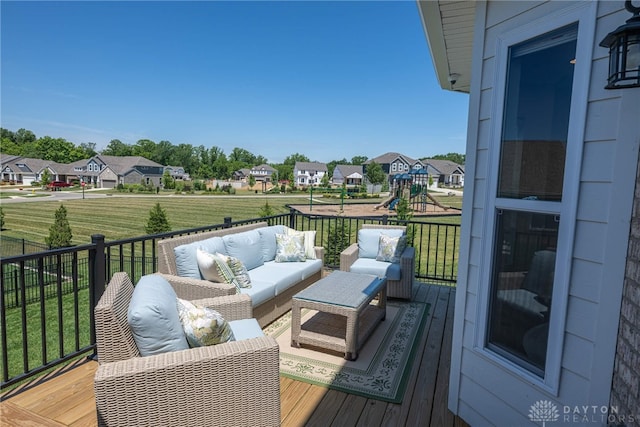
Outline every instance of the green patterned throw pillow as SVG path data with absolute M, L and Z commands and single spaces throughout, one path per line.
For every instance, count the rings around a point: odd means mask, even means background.
M 296 235 L 276 234 L 276 251 L 275 262 L 293 262 L 304 261 L 306 260 L 304 244 L 304 235 Z
M 378 252 L 376 258 L 377 261 L 382 261 L 394 263 L 398 263 L 402 253 L 406 247 L 406 236 L 392 237 L 385 234 L 380 234 Z
M 248 273 L 247 269 L 243 263 L 238 259 L 232 256 L 228 256 L 226 262 L 233 274 L 240 288 L 251 288 L 251 280 Z
M 315 230 L 299 231 L 289 228 L 287 228 L 287 235 L 303 236 L 303 245 L 306 259 L 317 259 L 315 249 L 315 242 L 316 232 Z
M 187 341 L 191 348 L 218 344 L 234 340 L 233 333 L 229 324 L 222 316 L 219 312 L 211 308 L 197 306 L 188 301 L 177 298 L 177 305 L 179 316 Z

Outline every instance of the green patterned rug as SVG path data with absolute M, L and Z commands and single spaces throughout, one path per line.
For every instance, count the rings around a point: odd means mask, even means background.
M 430 305 L 422 303 L 389 301 L 387 305 L 386 320 L 380 323 L 358 354 L 358 360 L 348 361 L 343 358 L 344 354 L 318 349 L 291 347 L 290 332 L 291 311 L 264 329 L 266 334 L 275 337 L 280 347 L 280 375 L 297 380 L 387 402 L 398 403 L 402 401 L 416 351 L 416 341 L 422 334 Z M 303 310 L 302 322 L 318 312 Z M 333 316 L 336 322 L 345 322 L 341 316 Z

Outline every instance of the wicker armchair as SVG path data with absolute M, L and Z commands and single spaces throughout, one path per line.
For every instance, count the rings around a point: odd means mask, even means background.
M 395 298 L 411 299 L 413 282 L 415 274 L 415 248 L 407 245 L 400 258 L 400 263 L 401 276 L 399 280 L 391 280 L 387 277 L 387 296 Z M 359 248 L 358 243 L 354 243 L 345 249 L 340 256 L 340 271 L 351 271 L 351 267 L 359 259 Z M 363 224 L 362 229 L 400 229 L 406 232 L 406 227 L 402 226 L 371 224 Z M 361 273 L 366 273 L 366 271 L 357 270 Z
M 231 426 L 280 425 L 279 348 L 272 337 L 262 337 L 144 357 L 140 356 L 127 323 L 127 310 L 133 291 L 133 285 L 126 273 L 116 273 L 113 277 L 95 309 L 95 322 L 99 365 L 94 381 L 98 426 L 171 426 L 201 426 L 206 425 Z M 249 297 L 241 295 L 198 300 L 199 305 L 206 305 L 216 309 L 229 321 L 251 317 L 251 303 Z

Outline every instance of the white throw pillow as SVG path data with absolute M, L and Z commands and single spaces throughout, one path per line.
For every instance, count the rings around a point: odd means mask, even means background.
M 289 228 L 287 228 L 287 235 L 302 235 L 304 239 L 304 250 L 306 259 L 317 259 L 315 249 L 315 242 L 316 232 L 315 230 L 299 231 Z
M 276 251 L 275 262 L 297 262 L 302 261 L 303 263 L 306 259 L 304 248 L 304 236 L 300 235 L 294 235 L 276 234 Z
M 188 301 L 177 298 L 177 307 L 179 316 L 187 341 L 192 348 L 197 347 L 213 345 L 234 340 L 233 333 L 229 324 L 220 313 L 213 309 L 208 307 L 197 306 Z

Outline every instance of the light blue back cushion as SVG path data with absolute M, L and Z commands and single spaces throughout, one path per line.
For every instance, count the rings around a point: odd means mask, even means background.
M 358 230 L 357 240 L 359 249 L 359 258 L 373 258 L 375 259 L 378 253 L 379 239 L 381 234 L 385 234 L 392 237 L 398 237 L 403 235 L 404 231 L 401 229 L 363 229 Z
M 224 242 L 227 254 L 240 260 L 247 269 L 250 270 L 263 264 L 262 246 L 260 242 L 260 234 L 257 229 L 226 235 L 222 238 Z
M 146 356 L 185 349 L 189 348 L 179 317 L 177 306 L 177 296 L 171 286 L 162 276 L 151 274 L 142 277 L 135 287 L 128 309 L 128 322 L 135 342 L 142 356 Z
M 198 267 L 196 253 L 197 249 L 201 248 L 209 253 L 213 253 L 217 252 L 226 254 L 225 245 L 221 237 L 216 236 L 211 238 L 200 241 L 178 246 L 174 248 L 177 274 L 182 277 L 187 277 L 199 279 L 203 278 Z
M 263 262 L 273 261 L 275 258 L 277 247 L 275 235 L 278 234 L 286 234 L 286 227 L 282 225 L 276 225 L 272 226 L 264 227 L 258 229 L 260 236 Z

